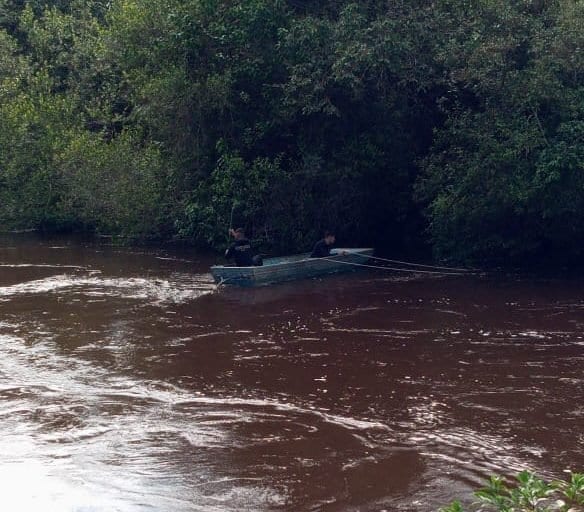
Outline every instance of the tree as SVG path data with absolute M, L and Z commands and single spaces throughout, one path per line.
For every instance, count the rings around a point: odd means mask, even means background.
M 583 43 L 581 32 L 573 29 L 584 20 L 582 2 L 551 2 L 542 4 L 534 15 L 532 3 L 485 1 L 455 10 L 453 35 L 442 50 L 442 62 L 447 71 L 448 91 L 440 100 L 448 121 L 437 131 L 432 150 L 423 163 L 424 172 L 418 184 L 418 197 L 426 204 L 433 244 L 439 258 L 502 260 L 510 256 L 522 260 L 551 252 L 577 257 L 582 252 L 582 177 L 583 161 L 579 152 L 580 124 L 583 118 L 582 87 L 579 75 L 583 71 L 581 58 L 570 51 Z M 445 2 L 442 8 L 453 6 Z

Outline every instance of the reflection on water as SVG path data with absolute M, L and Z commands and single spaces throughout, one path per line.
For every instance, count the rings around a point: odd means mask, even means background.
M 215 288 L 207 271 L 211 259 L 160 251 L 135 251 L 65 243 L 53 244 L 30 238 L 0 238 L 0 476 L 3 504 L 7 510 L 102 511 L 248 511 L 278 510 L 369 511 L 380 510 L 427 511 L 465 495 L 491 472 L 509 473 L 528 467 L 552 477 L 584 466 L 584 376 L 584 304 L 580 283 L 564 281 L 521 281 L 510 278 L 437 278 L 360 274 L 294 283 L 254 290 Z

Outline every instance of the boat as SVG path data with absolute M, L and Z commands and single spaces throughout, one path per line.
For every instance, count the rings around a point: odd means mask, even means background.
M 311 278 L 361 269 L 360 265 L 366 264 L 369 258 L 374 253 L 372 248 L 338 248 L 332 250 L 330 256 L 325 258 L 310 258 L 310 253 L 265 259 L 262 266 L 242 267 L 223 265 L 216 265 L 211 267 L 211 272 L 216 283 L 220 285 L 231 285 L 249 287 L 261 286 L 300 279 Z

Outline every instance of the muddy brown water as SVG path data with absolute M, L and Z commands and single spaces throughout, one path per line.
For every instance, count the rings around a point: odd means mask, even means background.
M 527 279 L 510 276 L 443 278 L 366 272 L 250 290 L 215 288 L 207 271 L 212 258 L 160 250 L 133 250 L 6 235 L 0 239 L 0 496 L 2 510 L 95 512 L 100 511 L 432 511 L 456 498 L 470 499 L 472 490 L 492 473 L 509 475 L 527 467 L 551 478 L 584 467 L 584 289 L 582 280 Z

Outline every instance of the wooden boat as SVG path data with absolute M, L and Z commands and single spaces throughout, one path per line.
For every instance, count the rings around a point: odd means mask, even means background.
M 220 284 L 250 287 L 259 286 L 281 282 L 314 277 L 356 270 L 359 266 L 367 263 L 368 259 L 373 253 L 373 248 L 340 248 L 331 250 L 331 256 L 326 258 L 310 258 L 309 253 L 291 256 L 265 259 L 263 266 L 243 267 L 216 265 L 211 267 L 211 272 L 216 283 Z

